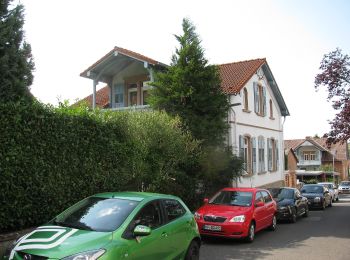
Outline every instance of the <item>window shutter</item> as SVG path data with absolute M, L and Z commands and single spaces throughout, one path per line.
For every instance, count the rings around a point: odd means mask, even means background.
M 242 135 L 239 135 L 239 157 L 242 157 L 240 158 L 244 159 L 244 139 Z
M 262 96 L 263 100 L 262 98 L 263 105 L 262 103 L 263 106 L 263 108 L 262 115 L 265 116 L 266 116 L 266 88 L 264 87 L 262 87 L 262 91 L 263 97 Z
M 268 152 L 268 171 L 272 171 L 272 150 L 271 139 L 268 138 L 267 140 Z
M 254 93 L 254 109 L 255 113 L 259 113 L 259 101 L 258 86 L 256 82 L 253 83 Z
M 276 170 L 279 170 L 279 153 L 278 144 L 278 140 L 275 140 L 275 147 L 276 161 Z
M 257 158 L 256 153 L 257 155 L 256 142 L 256 138 L 254 137 L 252 138 L 251 139 L 252 155 L 252 171 L 254 175 L 257 171 Z
M 263 160 L 262 168 L 262 172 L 266 171 L 265 170 L 265 140 L 263 136 L 262 138 L 262 150 L 263 148 L 262 153 L 262 162 Z

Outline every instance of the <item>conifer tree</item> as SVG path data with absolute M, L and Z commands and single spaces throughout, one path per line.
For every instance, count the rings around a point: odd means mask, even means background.
M 222 91 L 220 87 L 220 79 L 218 67 L 213 65 L 208 65 L 208 60 L 204 57 L 204 53 L 199 37 L 195 31 L 195 26 L 187 19 L 183 19 L 182 27 L 183 29 L 183 35 L 175 35 L 176 38 L 180 45 L 173 56 L 171 66 L 162 71 L 156 73 L 155 77 L 155 81 L 152 85 L 156 87 L 151 92 L 150 103 L 153 108 L 164 110 L 168 113 L 180 116 L 184 124 L 196 139 L 200 140 L 206 145 L 221 146 L 228 130 L 227 115 L 229 105 L 227 97 Z
M 19 4 L 11 9 L 10 7 L 12 0 L 0 0 L 0 103 L 9 102 L 15 102 L 20 100 L 31 101 L 33 96 L 30 94 L 29 87 L 32 83 L 33 79 L 32 71 L 34 70 L 34 64 L 31 52 L 31 46 L 24 39 L 24 34 L 23 27 L 24 23 L 23 6 Z

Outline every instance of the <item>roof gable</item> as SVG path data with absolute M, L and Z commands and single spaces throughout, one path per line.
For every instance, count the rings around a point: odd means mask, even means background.
M 219 65 L 218 64 L 221 80 L 221 86 L 223 90 L 226 94 L 235 94 L 239 92 L 249 80 L 266 61 L 266 59 L 256 59 L 254 60 L 250 60 Z

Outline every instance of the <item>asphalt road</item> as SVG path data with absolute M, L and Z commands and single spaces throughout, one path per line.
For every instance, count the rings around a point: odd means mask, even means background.
M 235 240 L 217 239 L 204 240 L 200 252 L 200 259 L 204 260 L 207 259 L 213 260 L 218 259 L 222 260 L 239 259 L 253 260 L 254 259 L 272 259 L 314 260 L 332 259 L 337 260 L 350 260 L 350 195 L 342 195 L 339 202 L 333 203 L 333 207 L 325 210 L 311 210 L 308 218 L 299 218 L 296 224 L 284 223 L 279 223 L 276 231 L 262 231 L 256 234 L 254 242 L 250 244 Z

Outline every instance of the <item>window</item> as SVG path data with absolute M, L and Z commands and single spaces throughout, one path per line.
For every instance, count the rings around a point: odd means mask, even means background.
M 248 95 L 248 92 L 246 88 L 244 88 L 243 93 L 243 99 L 244 107 L 244 111 L 249 111 Z
M 254 108 L 256 113 L 261 116 L 265 116 L 266 114 L 266 88 L 256 82 L 255 81 L 253 87 L 254 89 Z
M 303 152 L 304 160 L 307 161 L 315 161 L 316 159 L 316 152 L 314 151 L 305 151 Z
M 257 192 L 256 195 L 254 203 L 256 204 L 256 203 L 260 202 L 264 202 L 263 195 L 262 196 L 261 192 Z
M 263 136 L 259 136 L 258 141 L 258 172 L 261 173 L 265 172 L 265 141 Z
M 162 224 L 161 217 L 161 212 L 160 207 L 158 202 L 154 202 L 147 204 L 144 208 L 143 207 L 139 213 L 138 213 L 133 222 L 134 223 L 134 227 L 138 225 L 142 225 L 150 227 L 152 229 L 154 229 L 158 227 Z
M 269 102 L 270 115 L 270 119 L 274 119 L 273 114 L 273 104 L 271 98 Z
M 277 171 L 278 169 L 279 162 L 278 145 L 278 141 L 273 138 L 269 139 L 268 140 L 268 170 L 272 172 L 273 171 Z
M 128 102 L 129 106 L 133 106 L 137 105 L 137 84 L 135 83 L 133 83 L 128 85 L 128 93 L 129 97 L 128 98 Z
M 239 139 L 239 146 L 240 156 L 244 161 L 244 168 L 247 173 L 250 174 L 252 173 L 252 147 L 251 138 L 248 136 L 241 136 L 240 134 Z
M 262 193 L 265 203 L 268 203 L 272 201 L 272 199 L 269 193 L 265 191 L 262 191 Z
M 180 217 L 186 213 L 186 209 L 181 205 L 181 203 L 176 200 L 172 200 L 171 199 L 167 200 L 164 200 L 164 205 L 167 217 L 168 217 L 168 221 L 171 221 Z
M 124 105 L 124 86 L 121 84 L 115 84 L 115 98 L 114 103 L 115 101 L 115 107 L 123 107 Z

